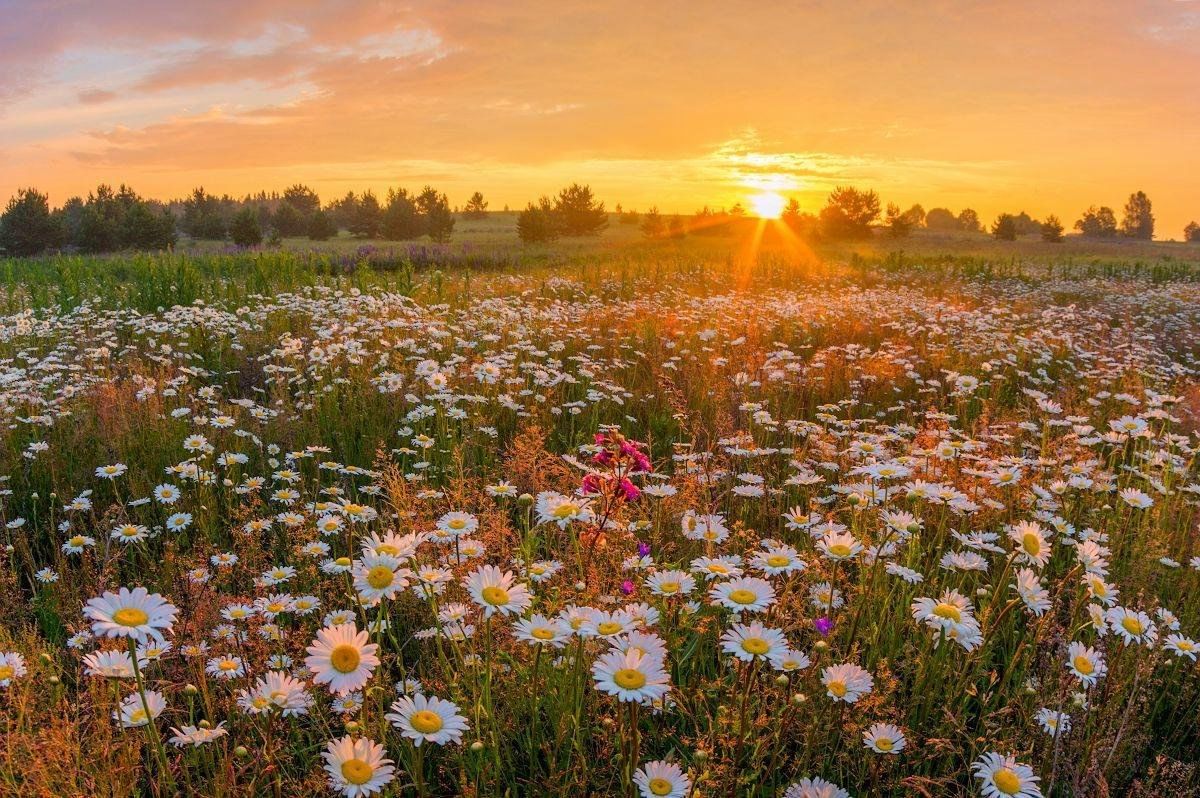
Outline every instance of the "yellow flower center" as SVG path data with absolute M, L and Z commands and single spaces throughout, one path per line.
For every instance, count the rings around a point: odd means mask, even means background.
M 724 565 L 717 563 L 713 563 L 708 566 L 709 571 L 713 573 L 723 574 L 728 573 L 728 569 Z
M 1180 641 L 1176 644 L 1177 648 L 1182 651 L 1189 652 L 1195 649 L 1194 644 L 1189 641 Z
M 372 568 L 368 571 L 367 580 L 369 586 L 377 590 L 381 590 L 390 586 L 394 579 L 394 572 L 386 566 L 380 565 Z
M 659 589 L 661 593 L 668 594 L 673 594 L 678 592 L 681 588 L 680 583 L 675 581 L 666 581 L 659 584 Z
M 147 721 L 147 715 L 144 709 L 137 709 L 130 714 L 130 721 L 133 723 L 139 724 Z
M 348 557 L 340 557 L 335 560 L 335 563 L 339 566 L 343 567 L 347 567 L 352 564 L 352 560 Z
M 1038 536 L 1033 533 L 1029 532 L 1024 534 L 1022 541 L 1022 547 L 1026 553 L 1033 557 L 1040 555 L 1041 546 L 1041 542 Z
M 1011 770 L 1007 768 L 1002 768 L 993 773 L 993 782 L 1000 791 L 1008 795 L 1015 795 L 1021 790 L 1021 782 L 1018 776 Z
M 465 528 L 467 524 L 465 520 L 456 518 L 452 520 L 448 523 L 449 528 L 456 530 L 460 530 Z
M 790 562 L 790 558 L 783 555 L 771 555 L 766 558 L 766 562 L 769 567 L 778 568 L 787 566 Z
M 485 602 L 494 606 L 503 606 L 509 603 L 509 595 L 507 591 L 500 587 L 496 586 L 490 586 L 482 589 L 481 595 Z
M 71 538 L 71 545 L 77 547 L 81 547 L 84 543 L 84 537 L 79 535 L 78 535 Z
M 576 515 L 578 511 L 577 505 L 570 503 L 564 503 L 553 510 L 552 515 L 556 518 L 561 520 Z
M 355 646 L 347 644 L 343 644 L 335 647 L 330 654 L 330 661 L 333 668 L 341 673 L 350 673 L 356 670 L 360 664 L 361 658 L 359 651 Z
M 364 784 L 370 780 L 373 774 L 373 770 L 372 766 L 363 760 L 355 758 L 347 760 L 341 764 L 341 772 L 343 777 L 349 784 L 360 785 Z
M 832 680 L 827 686 L 828 691 L 836 697 L 840 698 L 845 696 L 848 691 L 846 684 L 840 680 Z
M 0 667 L 0 681 L 10 679 L 15 676 L 15 667 L 8 664 L 2 664 Z
M 550 640 L 554 638 L 555 634 L 552 629 L 544 627 L 540 627 L 532 630 L 531 632 L 531 636 L 539 640 Z
M 270 705 L 266 697 L 258 696 L 251 700 L 251 705 L 257 709 L 265 709 Z
M 894 747 L 894 742 L 890 738 L 884 737 L 880 737 L 875 739 L 875 747 L 881 751 L 886 752 L 890 752 Z
M 614 682 L 620 687 L 626 690 L 634 690 L 639 689 L 646 684 L 646 678 L 644 674 L 636 669 L 627 669 L 617 670 L 613 675 Z
M 957 623 L 961 622 L 961 612 L 958 607 L 952 604 L 943 602 L 938 604 L 933 610 L 934 615 L 942 618 L 951 620 Z
M 742 642 L 742 648 L 749 653 L 760 656 L 766 654 L 769 649 L 769 644 L 763 638 L 755 637 L 745 638 Z
M 1076 671 L 1084 675 L 1091 675 L 1094 671 L 1094 666 L 1090 659 L 1081 655 L 1074 658 L 1073 665 Z
M 415 730 L 423 734 L 432 734 L 438 732 L 443 726 L 443 721 L 437 713 L 429 710 L 420 710 L 410 715 L 410 723 Z
M 738 604 L 747 605 L 754 603 L 757 599 L 756 595 L 753 591 L 746 589 L 736 589 L 729 593 L 729 599 Z
M 849 556 L 851 552 L 851 548 L 849 545 L 842 543 L 838 543 L 829 546 L 828 549 L 831 554 L 838 557 L 845 557 Z
M 610 621 L 608 622 L 603 622 L 597 625 L 598 632 L 603 635 L 613 635 L 621 630 L 621 625 L 615 622 Z
M 118 610 L 113 614 L 112 618 L 114 622 L 122 626 L 131 627 L 139 626 L 146 623 L 149 619 L 146 612 L 138 608 L 131 607 Z
M 232 671 L 238 669 L 238 664 L 235 660 L 229 659 L 225 659 L 220 662 L 218 666 L 221 671 Z
M 659 796 L 669 795 L 673 789 L 673 784 L 668 780 L 661 778 L 654 778 L 649 780 L 648 785 L 650 791 L 652 795 Z
M 365 508 L 361 505 L 357 504 L 348 504 L 344 506 L 344 510 L 347 514 L 354 515 L 361 514 Z
M 395 556 L 399 555 L 400 551 L 399 548 L 393 545 L 384 543 L 377 546 L 375 552 Z
M 1120 622 L 1123 628 L 1132 635 L 1141 635 L 1144 630 L 1143 625 L 1137 617 L 1127 616 Z

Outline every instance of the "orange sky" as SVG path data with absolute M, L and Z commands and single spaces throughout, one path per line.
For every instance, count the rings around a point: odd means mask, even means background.
M 705 204 L 732 204 L 762 184 L 796 196 L 811 210 L 838 183 L 877 188 L 885 201 L 976 208 L 986 220 L 1003 210 L 1058 214 L 1068 225 L 1092 202 L 1120 209 L 1131 190 L 1144 189 L 1154 202 L 1159 238 L 1180 237 L 1185 222 L 1200 218 L 1200 0 L 1128 2 L 654 2 L 306 2 L 299 0 L 172 2 L 0 0 L 0 200 L 25 184 L 48 190 L 55 205 L 102 182 L 127 182 L 147 197 L 180 197 L 196 185 L 236 194 L 303 181 L 328 198 L 352 189 L 435 184 L 457 205 L 478 188 L 495 208 L 520 205 L 571 180 L 588 181 L 609 204 L 689 212 Z

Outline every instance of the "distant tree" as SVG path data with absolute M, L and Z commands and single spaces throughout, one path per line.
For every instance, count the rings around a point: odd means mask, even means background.
M 1097 207 L 1092 205 L 1084 213 L 1081 219 L 1077 220 L 1074 226 L 1084 237 L 1093 238 L 1110 238 L 1115 236 L 1117 232 L 1117 225 L 1115 215 L 1112 209 L 1106 206 Z
M 914 227 L 920 227 L 924 226 L 926 217 L 926 212 L 922 205 L 918 203 L 911 206 L 904 214 L 912 225 Z
M 879 196 L 873 191 L 864 191 L 849 187 L 837 187 L 830 195 L 820 214 L 822 234 L 831 239 L 854 239 L 871 237 L 870 226 L 878 219 L 881 210 Z
M 486 218 L 488 204 L 485 200 L 481 192 L 475 191 L 466 204 L 463 210 L 463 217 L 470 219 L 481 219 Z
M 958 223 L 959 229 L 968 232 L 983 232 L 983 225 L 976 211 L 967 207 L 961 211 L 958 217 Z
M 270 215 L 269 225 L 281 236 L 289 237 L 302 235 L 307 232 L 312 211 L 303 212 L 286 199 L 280 202 L 274 213 Z
M 368 190 L 358 197 L 350 214 L 346 228 L 354 235 L 369 238 L 377 238 L 381 229 L 383 212 L 378 200 L 372 191 Z
M 673 215 L 670 219 L 667 226 L 667 233 L 669 237 L 676 239 L 680 239 L 685 237 L 687 232 L 687 227 L 682 217 L 678 215 Z
M 992 226 L 992 234 L 994 238 L 998 240 L 1013 241 L 1017 239 L 1017 221 L 1015 215 L 1004 213 L 998 216 Z
M 61 245 L 63 231 L 59 220 L 52 216 L 47 196 L 31 188 L 19 190 L 9 201 L 5 211 L 0 217 L 0 250 L 10 256 L 32 256 Z
M 359 200 L 354 191 L 348 191 L 344 197 L 331 202 L 327 209 L 338 228 L 349 230 L 357 212 Z
M 310 240 L 320 241 L 324 241 L 337 235 L 338 228 L 331 215 L 325 211 L 318 209 L 309 217 L 307 233 Z
M 553 202 L 549 197 L 544 196 L 536 203 L 529 203 L 525 209 L 517 215 L 517 229 L 520 240 L 524 243 L 542 243 L 557 240 L 559 233 L 558 221 Z
M 1041 237 L 1043 241 L 1051 243 L 1061 243 L 1064 239 L 1063 233 L 1064 227 L 1056 215 L 1048 215 L 1041 225 Z
M 666 232 L 666 226 L 662 216 L 659 212 L 657 206 L 651 206 L 642 216 L 640 227 L 642 234 L 647 238 L 660 238 L 664 236 Z
M 691 217 L 689 228 L 692 234 L 706 236 L 722 235 L 728 233 L 733 219 L 729 214 L 722 210 L 715 210 L 705 206 Z
M 1183 230 L 1185 242 L 1200 243 L 1200 224 L 1192 220 Z
M 555 208 L 562 234 L 566 236 L 588 236 L 597 235 L 608 226 L 608 215 L 604 207 L 604 203 L 596 201 L 589 186 L 576 183 L 560 191 L 555 202 Z
M 1142 191 L 1138 191 L 1130 195 L 1125 207 L 1123 219 L 1121 225 L 1121 232 L 1123 236 L 1141 240 L 1152 240 L 1154 231 L 1154 217 L 1152 213 L 1152 205 L 1147 195 Z
M 383 216 L 382 229 L 384 238 L 391 240 L 408 240 L 415 239 L 426 233 L 426 227 L 419 211 L 414 197 L 404 188 L 388 190 L 387 201 Z
M 244 207 L 235 214 L 231 220 L 229 230 L 233 243 L 240 247 L 247 247 L 256 246 L 262 243 L 263 235 L 256 209 L 248 206 Z
M 206 193 L 202 186 L 193 190 L 192 194 L 183 204 L 183 214 L 180 220 L 180 228 L 192 238 L 218 240 L 224 239 L 227 234 L 227 224 L 223 204 L 220 199 Z
M 729 209 L 728 214 L 730 217 L 739 218 L 746 216 L 746 210 L 741 202 L 737 202 Z
M 1042 227 L 1041 223 L 1022 210 L 1013 216 L 1015 228 L 1018 236 L 1025 235 L 1040 234 Z
M 814 214 L 802 211 L 799 201 L 793 197 L 788 202 L 781 214 L 780 219 L 792 232 L 801 237 L 810 238 L 814 237 L 819 229 L 819 218 Z
M 902 238 L 910 235 L 913 227 L 913 222 L 907 213 L 901 212 L 900 207 L 894 203 L 888 203 L 886 210 L 885 222 L 889 235 L 894 238 Z
M 415 202 L 424 222 L 425 232 L 433 241 L 443 243 L 449 241 L 455 224 L 446 195 L 438 192 L 430 186 L 425 186 L 420 195 L 417 196 Z
M 930 209 L 925 216 L 925 224 L 928 229 L 940 231 L 952 231 L 961 229 L 958 218 L 948 209 L 939 207 Z
M 320 198 L 315 191 L 301 184 L 296 184 L 285 190 L 282 197 L 282 202 L 292 207 L 300 217 L 306 220 L 321 208 Z

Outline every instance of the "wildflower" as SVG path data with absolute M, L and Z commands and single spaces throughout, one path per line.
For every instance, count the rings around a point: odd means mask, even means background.
M 749 661 L 761 658 L 765 659 L 780 655 L 787 650 L 787 642 L 782 632 L 776 629 L 763 627 L 761 623 L 755 622 L 751 624 L 735 624 L 721 636 L 722 650 L 744 661 Z
M 644 583 L 653 595 L 668 597 L 687 594 L 694 590 L 696 585 L 695 579 L 689 574 L 683 571 L 675 570 L 667 570 L 653 573 L 646 578 Z
M 384 716 L 407 738 L 413 740 L 413 745 L 419 747 L 424 741 L 441 745 L 461 742 L 463 732 L 469 728 L 467 721 L 459 712 L 459 707 L 450 701 L 417 693 L 412 696 L 403 696 L 391 705 L 391 711 Z
M 408 586 L 412 573 L 409 569 L 401 567 L 400 560 L 388 554 L 372 554 L 364 557 L 354 568 L 354 587 L 365 604 L 372 604 L 382 599 L 394 599 L 398 592 Z
M 325 767 L 331 786 L 349 798 L 358 798 L 378 792 L 394 779 L 394 762 L 384 756 L 385 747 L 366 738 L 354 739 L 348 735 L 338 740 L 329 741 L 322 755 L 326 762 Z
M 208 728 L 186 725 L 181 728 L 171 727 L 172 736 L 170 742 L 178 747 L 189 745 L 197 747 L 224 736 L 229 732 L 224 727 L 224 721 L 213 727 Z
M 819 777 L 805 777 L 789 786 L 784 794 L 784 798 L 851 798 L 849 792 L 835 784 Z
M 466 579 L 466 588 L 477 604 L 484 609 L 485 617 L 490 617 L 496 613 L 518 615 L 524 612 L 533 602 L 524 584 L 514 584 L 514 575 L 510 572 L 502 572 L 494 566 L 484 565 L 472 572 Z
M 1036 785 L 1039 780 L 1031 767 L 1017 762 L 1013 757 L 990 752 L 984 754 L 971 765 L 976 777 L 981 783 L 980 787 L 984 798 L 1042 798 L 1041 789 Z
M 358 630 L 353 622 L 318 631 L 316 640 L 306 649 L 309 655 L 305 660 L 305 665 L 313 672 L 315 684 L 326 684 L 331 693 L 343 694 L 362 687 L 371 679 L 374 669 L 381 663 L 377 655 L 378 645 L 368 643 L 368 632 Z
M 873 677 L 869 672 L 851 663 L 837 665 L 828 667 L 822 670 L 822 682 L 826 687 L 827 695 L 835 701 L 854 703 L 863 695 L 869 694 L 873 689 Z
M 15 652 L 0 652 L 0 687 L 9 687 L 14 680 L 25 675 L 27 671 L 23 655 Z
M 92 620 L 92 632 L 98 636 L 109 637 L 128 637 L 140 642 L 150 639 L 163 640 L 162 631 L 171 631 L 178 609 L 157 594 L 150 594 L 143 586 L 131 590 L 122 586 L 118 593 L 104 592 L 102 596 L 90 599 L 84 609 L 84 614 Z
M 884 723 L 876 723 L 863 733 L 864 746 L 877 753 L 886 754 L 898 754 L 906 745 L 905 737 L 899 728 L 893 725 Z
M 668 676 L 660 658 L 641 654 L 633 650 L 624 652 L 613 650 L 599 657 L 593 665 L 592 670 L 597 689 L 617 697 L 619 701 L 644 703 L 663 697 L 670 689 Z
M 121 722 L 122 726 L 128 728 L 144 726 L 160 715 L 166 709 L 166 702 L 162 694 L 156 691 L 146 690 L 144 703 L 141 694 L 135 693 L 122 700 L 117 711 L 113 711 L 113 717 Z
M 1036 719 L 1046 733 L 1052 736 L 1069 733 L 1071 726 L 1071 719 L 1069 715 L 1057 712 L 1048 708 L 1041 708 L 1036 716 Z
M 1122 607 L 1113 607 L 1106 612 L 1106 620 L 1110 629 L 1119 636 L 1126 644 L 1137 643 L 1152 644 L 1157 638 L 1157 631 L 1149 616 L 1142 612 Z
M 765 580 L 751 577 L 744 577 L 716 584 L 710 590 L 709 594 L 713 604 L 726 607 L 736 615 L 745 612 L 761 612 L 775 602 L 775 591 L 771 584 Z
M 639 768 L 634 774 L 633 781 L 638 786 L 643 798 L 686 798 L 692 785 L 689 776 L 676 764 L 663 761 L 652 761 Z
M 514 628 L 514 635 L 517 639 L 532 645 L 545 644 L 555 648 L 562 648 L 570 636 L 570 628 L 560 619 L 549 619 L 540 614 L 536 614 L 530 618 L 518 621 Z

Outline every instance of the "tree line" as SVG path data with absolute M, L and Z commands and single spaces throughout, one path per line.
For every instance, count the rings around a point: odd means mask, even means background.
M 52 209 L 47 196 L 31 188 L 18 191 L 0 216 L 0 255 L 26 256 L 59 249 L 89 253 L 170 248 L 181 233 L 193 239 L 226 241 L 245 248 L 294 236 L 321 242 L 344 232 L 367 239 L 449 241 L 458 218 L 481 219 L 488 215 L 488 202 L 476 191 L 462 208 L 452 209 L 445 194 L 428 185 L 419 192 L 390 187 L 382 200 L 371 191 L 350 192 L 325 204 L 313 189 L 298 183 L 281 192 L 261 192 L 238 199 L 211 194 L 199 186 L 187 198 L 165 202 L 143 199 L 130 187 L 101 185 L 85 198 L 75 197 Z M 999 214 L 987 230 L 974 209 L 924 208 L 916 203 L 905 211 L 893 202 L 884 207 L 876 191 L 837 186 L 818 213 L 803 212 L 797 199 L 790 198 L 779 219 L 798 235 L 809 239 L 848 240 L 871 237 L 880 227 L 889 237 L 906 237 L 918 228 L 945 232 L 990 233 L 995 239 L 1010 241 L 1033 234 L 1052 244 L 1064 240 L 1065 226 L 1055 214 L 1038 220 L 1024 212 Z M 552 196 L 542 196 L 517 214 L 516 229 L 519 239 L 526 244 L 547 243 L 563 237 L 595 236 L 605 230 L 613 216 L 621 224 L 637 224 L 644 236 L 650 239 L 727 233 L 749 217 L 741 204 L 717 211 L 706 206 L 689 216 L 661 214 L 655 206 L 641 213 L 625 210 L 618 203 L 611 214 L 588 185 L 573 183 Z M 1152 240 L 1156 226 L 1151 201 L 1143 191 L 1131 193 L 1120 220 L 1110 206 L 1090 206 L 1073 225 L 1083 238 Z M 1184 241 L 1200 243 L 1200 224 L 1191 221 L 1184 229 Z

